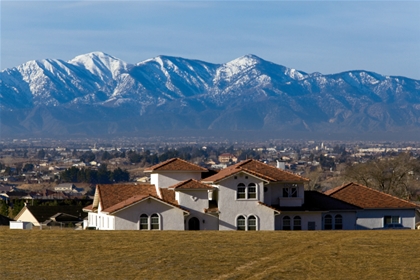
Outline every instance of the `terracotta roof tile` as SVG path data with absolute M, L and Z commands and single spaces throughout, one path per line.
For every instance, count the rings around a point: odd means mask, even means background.
M 158 197 L 156 190 L 154 185 L 146 184 L 140 184 L 136 185 L 132 184 L 104 184 L 100 185 L 97 185 L 97 189 L 99 194 L 101 204 L 103 211 L 108 212 L 106 209 L 115 205 L 121 202 L 123 202 L 135 196 L 146 196 L 150 195 L 153 196 Z
M 173 205 L 177 205 L 178 207 L 178 203 L 176 199 L 175 198 L 175 192 L 172 190 L 164 188 L 161 188 L 160 191 L 162 196 L 162 200 L 169 203 Z
M 355 183 L 350 183 L 345 185 L 337 187 L 333 189 L 326 191 L 325 194 L 337 199 L 341 200 L 359 207 L 367 209 L 399 208 L 415 208 L 418 206 L 413 203 L 407 201 L 390 195 L 368 187 Z
M 93 204 L 91 204 L 87 206 L 82 209 L 83 211 L 88 212 L 92 211 L 93 209 Z
M 203 182 L 217 182 L 233 175 L 242 171 L 249 173 L 268 181 L 273 182 L 279 182 L 277 181 L 286 182 L 307 182 L 310 180 L 300 176 L 280 169 L 273 166 L 268 165 L 258 161 L 250 159 L 250 160 L 243 161 L 236 164 L 228 167 L 222 170 L 218 173 L 203 180 Z
M 205 172 L 209 171 L 207 169 L 178 158 L 173 158 L 166 161 L 150 167 L 145 169 L 144 171 L 146 172 L 161 171 L 192 171 Z
M 156 191 L 155 186 L 150 184 L 113 184 L 107 185 L 98 185 L 97 188 L 100 202 L 102 206 L 102 211 L 110 213 L 117 211 L 148 198 L 150 198 L 161 201 L 168 204 L 181 209 L 182 210 L 188 212 L 188 211 L 180 207 L 175 199 L 175 192 L 172 190 L 164 189 L 160 189 L 161 198 Z M 89 211 L 87 207 L 84 208 Z
M 193 179 L 189 179 L 189 180 L 184 181 L 170 187 L 168 188 L 171 189 L 178 189 L 176 190 L 184 189 L 182 190 L 189 189 L 205 189 L 203 190 L 213 189 L 213 187 L 209 185 L 204 184 L 198 181 Z

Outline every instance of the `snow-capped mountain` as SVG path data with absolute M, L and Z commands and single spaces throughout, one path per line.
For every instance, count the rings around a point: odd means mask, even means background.
M 31 61 L 14 68 L 6 69 L 0 72 L 0 101 L 2 134 L 44 132 L 56 134 L 65 133 L 122 133 L 134 131 L 162 129 L 215 130 L 317 131 L 324 132 L 332 131 L 353 132 L 406 130 L 420 132 L 420 81 L 402 77 L 386 76 L 366 71 L 351 71 L 329 75 L 318 73 L 310 74 L 266 61 L 254 55 L 246 55 L 223 64 L 214 64 L 202 61 L 166 56 L 158 56 L 132 65 L 103 52 L 95 52 L 77 56 L 68 62 L 57 59 Z

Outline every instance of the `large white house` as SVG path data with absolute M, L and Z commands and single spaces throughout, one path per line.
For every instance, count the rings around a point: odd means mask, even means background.
M 102 230 L 316 230 L 363 229 L 380 228 L 389 223 L 399 223 L 414 229 L 416 221 L 416 205 L 357 184 L 349 184 L 332 190 L 325 194 L 314 191 L 304 191 L 304 184 L 310 180 L 255 160 L 247 160 L 228 167 L 215 174 L 209 176 L 208 170 L 199 166 L 180 159 L 174 158 L 144 170 L 151 173 L 151 184 L 127 184 L 97 185 L 93 204 L 83 209 L 88 213 L 87 227 Z M 385 203 L 368 204 L 372 201 L 382 201 Z

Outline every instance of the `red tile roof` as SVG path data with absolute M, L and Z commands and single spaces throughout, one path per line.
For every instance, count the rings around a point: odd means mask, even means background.
M 198 181 L 193 179 L 189 179 L 189 180 L 184 181 L 170 187 L 168 188 L 171 189 L 178 189 L 176 190 L 184 189 L 182 190 L 191 189 L 202 189 L 204 190 L 213 189 L 213 187 L 209 185 L 204 184 Z
M 161 171 L 190 171 L 205 172 L 209 171 L 207 169 L 197 165 L 193 164 L 181 159 L 177 158 L 173 158 L 166 161 L 150 167 L 145 169 L 144 171 L 146 172 Z
M 160 198 L 158 194 L 154 185 L 148 184 L 105 184 L 101 185 L 97 185 L 97 191 L 99 196 L 99 200 L 102 206 L 102 211 L 106 212 L 111 213 L 124 208 L 133 204 L 141 201 L 147 198 L 152 198 L 163 202 L 179 208 L 177 201 L 175 199 L 175 195 L 174 191 L 165 189 L 160 189 L 161 196 Z M 84 208 L 88 211 L 87 207 Z
M 214 183 L 220 181 L 237 173 L 242 172 L 246 172 L 260 178 L 270 182 L 294 182 L 292 183 L 301 182 L 307 182 L 310 180 L 300 176 L 280 169 L 263 163 L 255 160 L 249 159 L 228 167 L 222 170 L 218 173 L 202 180 L 204 182 Z
M 93 209 L 93 204 L 89 205 L 83 208 L 82 210 L 86 212 L 91 212 Z
M 331 189 L 323 193 L 324 194 L 351 204 L 359 207 L 367 209 L 402 208 L 415 208 L 418 206 L 415 204 L 407 201 L 390 195 L 368 187 L 355 183 L 348 183 L 348 184 Z
M 107 212 L 106 209 L 119 203 L 127 200 L 134 196 L 138 196 L 141 195 L 146 196 L 151 195 L 157 197 L 159 196 L 156 192 L 155 186 L 150 184 L 100 184 L 102 185 L 97 185 L 97 189 L 99 194 L 101 206 L 102 206 L 102 210 Z
M 173 205 L 177 205 L 178 207 L 178 202 L 175 198 L 175 192 L 172 190 L 171 190 L 164 188 L 160 188 L 161 195 L 162 200 L 169 203 Z

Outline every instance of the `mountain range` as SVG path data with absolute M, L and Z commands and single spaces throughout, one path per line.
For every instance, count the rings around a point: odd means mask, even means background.
M 379 135 L 383 134 L 416 137 L 420 138 L 420 80 L 397 76 L 386 76 L 363 70 L 324 75 L 320 73 L 308 73 L 273 63 L 252 55 L 246 55 L 223 64 L 215 64 L 197 60 L 166 56 L 159 56 L 134 64 L 130 64 L 103 52 L 94 52 L 78 56 L 68 61 L 56 59 L 34 60 L 0 72 L 0 128 L 2 138 L 20 136 L 103 136 L 136 135 L 160 133 L 185 135 L 189 133 L 212 135 L 227 133 L 240 135 L 273 135 L 283 138 L 298 133 L 323 136 L 335 134 L 352 135 Z

